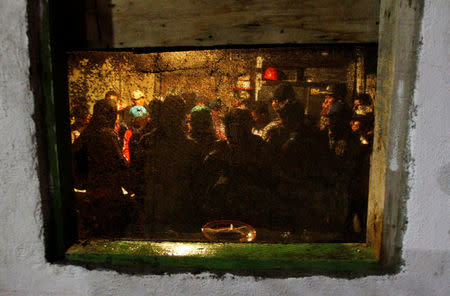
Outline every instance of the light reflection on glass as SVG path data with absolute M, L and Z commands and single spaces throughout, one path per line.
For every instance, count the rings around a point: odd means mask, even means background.
M 161 248 L 161 255 L 172 256 L 180 256 L 199 255 L 203 255 L 207 253 L 211 253 L 210 247 L 206 244 L 183 243 L 172 243 L 168 242 L 166 243 L 161 243 L 159 247 Z

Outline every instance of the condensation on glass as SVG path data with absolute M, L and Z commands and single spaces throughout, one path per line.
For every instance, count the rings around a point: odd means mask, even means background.
M 376 79 L 377 50 L 375 46 L 347 45 L 202 50 L 146 53 L 120 52 L 68 52 L 68 74 L 74 190 L 77 202 L 78 229 L 80 238 L 113 237 L 179 241 L 313 242 L 365 241 L 370 157 L 372 145 Z

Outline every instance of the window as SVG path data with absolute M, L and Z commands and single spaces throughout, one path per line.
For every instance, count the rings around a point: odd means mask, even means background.
M 218 236 L 201 234 L 202 225 L 215 220 L 235 220 L 233 229 L 228 230 L 246 241 L 265 242 L 363 242 L 367 207 L 369 164 L 373 134 L 373 98 L 361 87 L 376 69 L 364 68 L 364 60 L 376 60 L 376 46 L 310 46 L 301 47 L 226 49 L 147 53 L 107 52 L 71 52 L 68 56 L 68 84 L 71 121 L 72 148 L 74 152 L 74 180 L 80 238 L 90 238 L 98 236 L 203 241 Z M 118 107 L 118 118 L 112 113 L 110 138 L 99 130 L 108 126 L 97 121 L 104 113 L 95 112 L 106 97 Z M 258 230 L 250 230 L 245 228 L 246 222 Z M 216 235 L 224 235 L 224 225 Z M 311 95 L 313 86 L 320 91 Z M 212 223 L 202 228 L 211 230 Z M 115 152 L 108 150 L 116 144 Z
M 398 21 L 409 16 L 416 24 L 420 14 L 420 9 L 414 10 L 414 2 L 408 7 L 399 7 L 394 4 L 382 2 L 381 9 L 381 26 L 388 29 L 379 34 L 379 59 L 377 75 L 378 80 L 375 125 L 374 150 L 372 157 L 370 178 L 368 222 L 366 242 L 383 261 L 388 266 L 395 266 L 396 258 L 398 235 L 402 230 L 392 229 L 402 223 L 397 221 L 402 218 L 396 214 L 398 208 L 402 208 L 401 201 L 396 200 L 395 196 L 404 196 L 406 188 L 406 178 L 404 164 L 402 160 L 403 149 L 398 149 L 406 146 L 409 98 L 414 80 L 414 57 L 413 50 L 417 44 L 408 41 L 417 42 L 415 27 Z M 156 40 L 132 37 L 137 31 L 131 28 L 120 30 L 127 27 L 121 26 L 120 11 L 126 8 L 121 1 L 117 1 L 112 11 L 113 16 L 119 17 L 114 20 L 114 24 L 118 25 L 114 30 L 115 37 L 110 31 L 107 35 L 83 36 L 77 42 L 76 38 L 67 38 L 67 32 L 63 32 L 54 24 L 61 24 L 56 16 L 53 25 L 53 67 L 55 86 L 54 90 L 56 95 L 63 98 L 67 92 L 67 81 L 63 78 L 66 70 L 66 58 L 63 54 L 69 49 L 84 48 L 128 47 L 152 45 L 144 40 Z M 67 215 L 59 209 L 55 209 L 55 216 L 62 225 L 57 232 L 59 238 L 68 246 L 72 244 L 75 231 L 72 218 L 74 209 L 70 184 L 71 166 L 67 161 L 70 150 L 66 148 L 69 142 L 68 113 L 68 100 L 55 100 L 55 108 L 63 114 L 57 114 L 56 123 L 56 135 L 50 133 L 49 139 L 57 139 L 58 154 L 51 154 L 59 159 L 59 173 L 56 166 L 53 170 L 59 178 L 54 178 L 54 182 L 62 184 L 61 198 L 64 210 L 67 210 Z M 351 33 L 351 25 L 339 33 L 331 32 L 327 34 L 302 37 L 283 29 L 277 31 L 277 36 L 287 36 L 298 43 L 313 42 L 360 42 L 375 41 L 372 28 L 376 26 L 372 24 L 373 27 L 368 26 L 366 34 Z M 194 45 L 198 46 L 202 41 L 206 45 L 217 45 L 225 41 L 224 32 L 219 29 L 217 38 L 211 33 L 205 37 L 194 38 L 195 41 L 171 39 L 170 30 L 167 38 L 162 38 L 156 42 L 156 46 L 179 46 Z M 288 67 L 284 69 L 279 68 L 280 73 L 285 73 L 284 82 L 291 85 L 306 80 L 305 84 L 314 83 L 314 73 L 320 73 L 320 69 L 293 69 Z M 240 37 L 232 38 L 237 43 L 241 40 L 246 40 L 249 44 L 259 44 L 253 38 L 258 35 L 260 26 L 263 33 L 271 28 L 257 21 L 249 22 L 238 30 Z M 311 99 L 327 90 L 327 85 L 318 84 L 306 91 L 310 101 L 303 102 L 307 107 L 308 114 L 315 114 Z M 366 16 L 365 21 L 372 22 L 371 13 L 378 11 L 378 4 L 375 0 L 372 5 L 360 4 L 352 5 Z M 137 35 L 142 36 L 158 36 L 156 26 L 150 26 Z M 392 36 L 393 28 L 399 28 L 405 32 L 405 39 L 394 40 Z M 242 98 L 247 96 L 260 98 L 254 93 L 239 88 L 236 96 Z M 354 86 L 368 92 L 373 90 L 370 83 L 363 85 L 357 78 Z M 275 43 L 283 43 L 283 38 L 269 36 L 261 39 Z M 284 20 L 289 24 L 302 25 L 286 16 Z M 174 23 L 161 22 L 159 29 L 169 27 Z M 340 14 L 338 10 L 330 13 L 335 17 L 334 21 L 339 20 Z M 241 13 L 245 11 L 251 15 L 252 12 L 243 8 L 232 7 Z M 400 116 L 401 120 L 393 121 L 391 111 Z M 239 81 L 245 89 L 246 78 L 243 74 Z M 410 62 L 398 63 L 397 54 Z M 99 32 L 108 32 L 108 29 L 101 30 L 102 25 L 98 25 Z M 393 52 L 389 50 L 392 46 L 401 50 Z M 296 6 L 291 15 L 295 16 L 298 11 Z M 100 20 L 112 15 L 106 12 Z M 152 18 L 152 22 L 160 22 L 159 18 Z M 350 10 L 352 6 L 345 4 L 345 9 Z M 403 94 L 393 91 L 399 89 L 403 90 Z M 58 199 L 55 199 L 55 207 L 58 207 Z M 63 39 L 72 41 L 62 44 Z M 66 251 L 67 247 L 62 246 L 60 250 Z M 289 11 L 289 6 L 280 8 Z M 162 5 L 169 10 L 175 8 Z M 153 79 L 158 83 L 164 80 Z M 66 231 L 61 230 L 65 227 L 70 229 Z M 279 22 L 281 27 L 287 24 Z M 93 15 L 88 13 L 87 19 Z M 209 20 L 205 23 L 215 23 Z M 165 87 L 160 84 L 157 88 Z M 241 90 L 249 94 L 240 93 Z M 276 249 L 274 245 L 269 249 Z M 265 8 L 269 11 L 274 8 Z M 372 19 L 375 24 L 377 19 Z M 172 254 L 178 253 L 171 250 Z M 395 17 L 391 18 L 391 12 Z M 182 36 L 190 36 L 186 33 Z M 265 67 L 263 62 L 261 69 Z M 56 7 L 54 12 L 59 11 Z

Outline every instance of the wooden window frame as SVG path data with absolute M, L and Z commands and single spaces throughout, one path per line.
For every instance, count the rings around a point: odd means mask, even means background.
M 343 246 L 365 253 L 368 249 L 374 254 L 360 260 L 369 260 L 370 264 L 362 268 L 355 268 L 363 275 L 366 271 L 387 273 L 399 271 L 401 264 L 402 239 L 406 221 L 406 200 L 408 196 L 408 172 L 411 161 L 408 142 L 412 116 L 414 112 L 413 95 L 416 76 L 417 53 L 420 47 L 420 28 L 423 9 L 423 0 L 381 0 L 379 27 L 377 81 L 377 104 L 375 108 L 375 128 L 374 147 L 371 160 L 366 244 L 361 245 L 335 244 L 336 250 Z M 89 262 L 89 253 L 80 252 L 79 246 L 74 245 L 77 239 L 73 195 L 71 191 L 71 172 L 69 139 L 68 108 L 66 100 L 55 100 L 67 95 L 66 59 L 63 47 L 56 38 L 65 32 L 51 17 L 52 7 L 49 0 L 30 0 L 28 5 L 29 21 L 30 26 L 38 27 L 40 30 L 29 30 L 30 44 L 30 56 L 32 60 L 31 80 L 38 108 L 36 123 L 38 134 L 42 139 L 38 141 L 39 162 L 45 226 L 46 248 L 46 257 L 51 262 L 60 262 L 65 259 L 76 260 L 81 258 L 79 254 L 84 254 L 83 262 Z M 220 265 L 221 260 L 229 260 L 247 245 L 242 245 L 224 257 L 211 257 L 219 265 L 188 265 L 188 257 L 178 257 L 178 267 L 187 266 L 188 270 L 196 269 L 209 270 Z M 330 267 L 325 268 L 304 261 L 293 266 L 293 271 L 303 270 L 342 271 L 338 266 L 343 261 L 333 261 Z M 286 262 L 275 255 L 266 259 L 273 263 L 263 268 L 254 262 L 245 268 L 255 270 L 270 269 L 283 270 L 283 266 Z M 103 263 L 124 262 L 129 266 L 125 252 L 122 257 L 118 254 L 110 254 L 101 260 L 91 262 Z M 137 261 L 144 262 L 163 256 L 156 253 L 144 260 L 138 256 Z M 294 244 L 294 249 L 286 247 L 278 254 L 296 253 Z M 259 250 L 263 252 L 273 250 L 275 245 L 271 245 Z M 330 260 L 331 254 L 313 261 Z M 240 268 L 230 266 L 224 270 L 236 271 Z M 205 256 L 198 255 L 197 262 L 205 261 Z M 298 250 L 309 244 L 298 244 Z M 357 260 L 350 255 L 346 260 Z M 325 247 L 316 243 L 318 249 Z M 376 260 L 376 268 L 371 264 Z M 151 248 L 156 243 L 149 243 Z M 74 252 L 68 253 L 69 247 Z M 162 268 L 169 268 L 170 264 Z

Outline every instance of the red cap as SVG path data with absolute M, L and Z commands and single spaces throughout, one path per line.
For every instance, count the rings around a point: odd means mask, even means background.
M 268 67 L 265 72 L 264 77 L 264 79 L 276 81 L 278 80 L 277 73 L 276 69 L 272 67 Z

